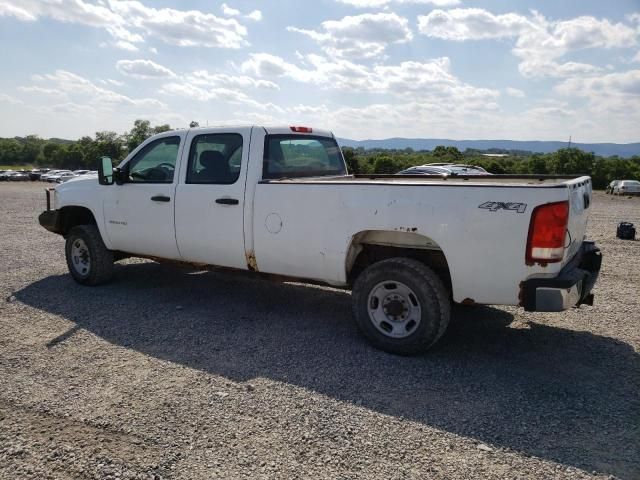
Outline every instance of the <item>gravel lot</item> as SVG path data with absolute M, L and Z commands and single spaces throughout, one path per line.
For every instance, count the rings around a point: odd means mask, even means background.
M 298 284 L 277 284 L 242 275 L 192 271 L 139 260 L 123 261 L 112 284 L 97 288 L 80 287 L 67 275 L 62 239 L 40 228 L 35 217 L 44 207 L 43 184 L 0 184 L 0 478 L 210 479 L 215 478 L 442 478 L 640 478 L 640 243 L 615 239 L 615 224 L 624 219 L 640 225 L 640 199 L 614 198 L 598 193 L 591 214 L 589 233 L 606 255 L 594 305 L 559 314 L 528 314 L 515 308 L 456 307 L 451 327 L 438 348 L 424 357 L 398 358 L 372 349 L 357 333 L 350 316 L 350 297 L 342 291 Z

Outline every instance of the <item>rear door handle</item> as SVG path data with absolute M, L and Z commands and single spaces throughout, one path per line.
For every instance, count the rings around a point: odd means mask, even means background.
M 217 204 L 228 205 L 237 205 L 239 204 L 239 200 L 231 198 L 219 198 L 215 200 Z
M 157 195 L 152 197 L 151 196 L 151 200 L 157 202 L 170 202 L 171 198 L 163 195 Z

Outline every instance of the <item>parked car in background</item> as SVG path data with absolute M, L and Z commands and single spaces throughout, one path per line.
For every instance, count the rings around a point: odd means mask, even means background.
M 57 170 L 53 169 L 55 170 L 51 170 L 41 175 L 39 179 L 42 181 L 48 181 L 48 179 L 49 177 L 54 175 L 61 171 L 62 170 Z
M 430 166 L 425 165 L 419 166 L 411 167 L 400 172 L 398 174 L 407 175 L 440 175 L 447 176 L 451 175 L 451 171 L 447 168 L 436 166 Z
M 8 178 L 7 177 L 9 172 L 11 171 L 0 170 L 0 181 L 7 181 Z
M 90 172 L 89 170 L 76 170 L 72 172 L 76 175 L 84 175 Z
M 29 181 L 29 175 L 25 173 L 16 171 L 9 174 L 7 178 L 10 181 Z
M 612 180 L 607 186 L 605 190 L 605 193 L 608 194 L 612 194 L 614 189 L 620 181 L 621 180 Z
M 478 175 L 492 175 L 481 167 L 469 165 L 446 163 L 431 163 L 426 165 L 417 166 L 404 170 L 398 173 L 406 175 L 410 174 L 431 175 L 459 176 Z
M 615 185 L 612 191 L 613 194 L 622 195 L 640 195 L 640 182 L 635 180 L 621 180 Z
M 67 172 L 69 173 L 64 173 L 60 175 L 55 176 L 55 179 L 56 183 L 63 183 L 79 176 L 73 172 Z
M 48 168 L 42 168 L 38 169 L 34 169 L 29 172 L 29 176 L 32 181 L 40 180 L 40 177 L 50 171 L 50 169 Z
M 53 173 L 54 174 L 50 173 L 40 178 L 45 178 L 45 181 L 52 183 L 56 183 L 57 181 L 62 175 L 72 174 L 74 173 L 69 170 L 58 170 Z

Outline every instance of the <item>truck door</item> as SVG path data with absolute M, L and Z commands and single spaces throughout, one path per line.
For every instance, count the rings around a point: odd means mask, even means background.
M 244 236 L 244 196 L 251 130 L 251 126 L 232 130 L 218 129 L 206 129 L 190 130 L 185 147 L 179 181 L 176 192 L 176 206 L 175 215 L 176 237 L 181 256 L 188 261 L 242 269 L 247 269 Z
M 176 164 L 182 142 L 186 136 L 185 132 L 173 133 L 153 140 L 145 145 L 121 167 L 123 183 L 105 188 L 104 209 L 105 227 L 113 249 L 133 253 L 172 259 L 180 259 L 175 239 L 174 216 L 174 194 L 177 181 Z

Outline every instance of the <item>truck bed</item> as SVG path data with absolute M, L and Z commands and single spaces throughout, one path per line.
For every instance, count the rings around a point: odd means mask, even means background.
M 563 188 L 567 187 L 567 181 L 584 178 L 580 175 L 478 175 L 447 177 L 436 175 L 391 175 L 376 174 L 372 175 L 355 175 L 331 177 L 308 177 L 265 180 L 259 183 L 300 183 L 355 184 L 359 185 L 366 184 L 389 184 L 412 185 L 420 184 L 438 186 L 484 186 L 507 187 L 539 187 L 548 188 L 552 187 Z M 572 187 L 586 185 L 589 180 L 585 175 L 583 182 L 572 183 Z

